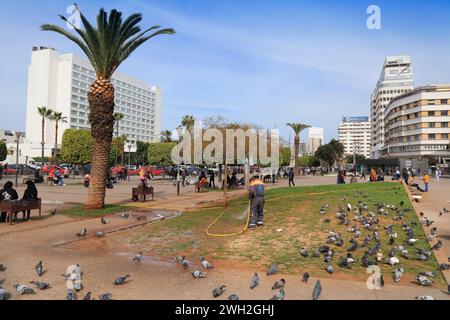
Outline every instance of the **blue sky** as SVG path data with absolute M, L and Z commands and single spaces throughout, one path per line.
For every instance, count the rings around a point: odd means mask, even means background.
M 107 9 L 116 8 L 126 13 L 143 12 L 145 27 L 156 24 L 177 29 L 177 35 L 156 38 L 143 46 L 121 67 L 120 71 L 162 87 L 164 94 L 163 127 L 169 129 L 176 127 L 184 114 L 191 114 L 200 119 L 208 116 L 221 115 L 233 120 L 251 122 L 269 128 L 278 127 L 285 138 L 289 136 L 286 122 L 301 122 L 324 128 L 327 140 L 337 136 L 337 124 L 343 116 L 368 115 L 370 95 L 376 83 L 385 55 L 412 54 L 416 85 L 450 81 L 450 3 L 446 1 L 318 1 L 282 0 L 278 1 L 234 0 L 134 0 L 128 1 L 77 1 L 86 16 L 92 19 L 101 5 Z M 31 47 L 37 45 L 51 46 L 62 52 L 81 52 L 73 45 L 58 35 L 39 31 L 41 23 L 62 24 L 56 14 L 63 13 L 72 2 L 51 0 L 31 1 L 19 0 L 3 3 L 0 15 L 0 34 L 3 45 L 0 62 L 0 129 L 24 129 L 27 86 L 27 68 L 30 61 Z M 379 5 L 382 13 L 382 30 L 369 31 L 366 26 L 366 9 L 371 4 Z

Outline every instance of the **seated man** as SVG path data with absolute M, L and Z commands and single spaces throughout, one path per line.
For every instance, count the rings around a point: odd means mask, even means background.
M 18 200 L 19 198 L 17 191 L 13 188 L 13 183 L 9 180 L 4 186 L 4 187 L 0 192 L 0 201 L 7 201 Z M 0 222 L 6 222 L 7 213 L 6 212 L 2 212 L 0 216 Z M 14 216 L 17 217 L 17 213 L 18 212 L 14 213 Z
M 200 192 L 202 188 L 206 188 L 210 186 L 209 185 L 208 181 L 206 177 L 204 177 L 198 182 L 197 183 L 197 191 Z
M 65 186 L 64 181 L 61 174 L 59 170 L 56 170 L 54 174 L 54 179 L 53 177 L 54 185 L 57 186 Z

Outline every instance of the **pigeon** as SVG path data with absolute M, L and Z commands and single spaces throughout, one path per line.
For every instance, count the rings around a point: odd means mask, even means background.
M 192 276 L 196 279 L 198 279 L 206 277 L 207 273 L 203 272 L 196 270 L 198 271 L 194 271 L 192 274 Z
M 415 297 L 416 300 L 435 300 L 434 297 L 425 295 L 426 296 L 423 296 Z
M 86 228 L 82 229 L 79 233 L 78 231 L 77 236 L 81 237 L 85 237 L 87 234 L 87 229 Z
M 250 289 L 252 289 L 252 290 L 256 288 L 259 284 L 260 280 L 258 274 L 259 273 L 255 273 L 253 277 L 251 282 L 251 286 Z
M 34 284 L 38 289 L 43 290 L 50 288 L 50 285 L 48 283 L 44 282 L 35 281 L 31 281 L 30 284 Z
M 442 244 L 443 245 L 441 240 L 437 240 L 439 241 L 432 247 L 432 250 L 438 250 L 442 248 Z
M 127 275 L 119 277 L 113 281 L 113 285 L 123 285 L 130 276 L 131 275 Z
M 108 224 L 104 218 L 102 216 L 101 220 L 101 224 L 106 225 Z
M 18 294 L 21 295 L 33 294 L 35 293 L 33 289 L 27 286 L 23 285 L 15 284 L 14 287 Z
M 394 282 L 400 282 L 403 275 L 404 269 L 402 268 L 397 268 L 394 272 Z
M 307 272 L 303 274 L 302 281 L 304 282 L 308 282 L 309 278 L 310 278 L 310 274 Z
M 0 272 L 4 272 L 6 269 L 6 267 L 2 264 L 0 264 Z
M 416 241 L 417 243 L 418 239 L 408 239 L 407 242 L 408 245 L 414 245 L 415 243 Z
M 112 294 L 110 293 L 104 293 L 98 296 L 100 297 L 98 299 L 103 301 L 112 300 Z
M 189 261 L 185 258 L 187 257 L 183 256 L 181 262 L 180 261 L 181 265 L 185 268 L 183 269 L 187 269 L 189 266 Z
M 130 214 L 128 213 L 123 213 L 122 212 L 121 217 L 127 219 L 130 217 Z
M 404 205 L 404 201 L 403 200 L 400 202 L 400 206 L 403 206 Z
M 433 283 L 433 281 L 424 276 L 420 275 L 417 275 L 416 278 L 417 283 L 423 286 L 431 286 Z
M 235 294 L 233 294 L 229 296 L 228 299 L 230 301 L 238 301 L 239 299 L 239 297 Z
M 105 236 L 106 235 L 102 232 L 100 231 L 96 233 L 96 237 L 99 238 L 101 238 Z
M 300 255 L 305 258 L 309 257 L 308 256 L 308 253 L 306 249 L 304 248 L 302 248 L 300 252 Z
M 358 245 L 357 241 L 354 241 L 351 246 L 347 249 L 348 252 L 352 252 L 357 250 L 358 249 Z
M 218 298 L 220 296 L 224 293 L 224 288 L 227 288 L 225 287 L 227 286 L 223 285 L 219 287 L 218 287 L 213 290 L 212 294 L 214 298 Z
M 72 289 L 68 289 L 67 293 L 66 300 L 72 301 L 73 300 L 77 300 L 77 296 L 74 290 Z
M 313 290 L 312 297 L 313 300 L 318 300 L 318 298 L 319 298 L 322 291 L 322 287 L 319 279 L 316 283 L 316 284 Z
M 284 300 L 285 296 L 285 292 L 283 287 L 282 289 L 280 289 L 278 293 L 269 300 L 272 300 L 280 301 Z
M 436 273 L 434 272 L 427 271 L 423 272 L 420 272 L 420 276 L 421 275 L 432 278 L 436 278 Z
M 267 272 L 266 275 L 269 276 L 277 274 L 279 270 L 279 268 L 278 264 L 275 264 L 271 266 Z
M 133 259 L 133 262 L 141 262 L 143 260 L 142 255 L 142 250 L 140 253 L 136 255 Z
M 9 295 L 7 291 L 1 288 L 0 289 L 0 301 L 3 301 L 8 299 L 9 297 Z
M 390 258 L 385 260 L 386 263 L 392 266 L 393 266 L 400 263 L 399 259 L 395 257 L 390 257 Z
M 88 300 L 92 300 L 91 297 L 91 292 L 89 292 L 84 296 L 83 300 L 87 301 Z
M 316 250 L 315 250 L 312 256 L 313 257 L 315 258 L 320 257 L 320 251 Z
M 35 266 L 35 270 L 38 276 L 41 277 L 42 277 L 45 272 L 44 270 L 42 261 L 41 261 Z
M 200 258 L 200 259 L 202 266 L 206 269 L 212 269 L 215 267 L 210 263 L 203 257 Z
M 392 237 L 390 237 L 389 244 L 392 246 L 395 242 L 394 238 Z
M 276 281 L 274 285 L 272 286 L 272 290 L 276 290 L 279 289 L 284 288 L 286 282 L 285 279 L 281 279 L 281 280 Z
M 442 263 L 441 265 L 440 263 L 440 270 L 450 270 L 450 265 L 446 263 Z
M 333 266 L 329 265 L 330 266 L 327 266 L 326 270 L 329 274 L 333 274 L 334 273 L 334 269 Z

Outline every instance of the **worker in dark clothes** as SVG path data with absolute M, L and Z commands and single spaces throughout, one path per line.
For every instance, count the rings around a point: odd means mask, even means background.
M 255 176 L 255 177 L 251 179 L 249 187 L 250 213 L 250 221 L 249 228 L 255 230 L 256 226 L 261 227 L 264 225 L 264 207 L 265 199 L 264 201 L 265 193 L 265 188 L 264 183 L 260 180 L 259 176 Z

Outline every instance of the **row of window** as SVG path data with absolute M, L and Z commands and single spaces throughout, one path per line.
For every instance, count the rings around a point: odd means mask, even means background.
M 448 140 L 449 138 L 449 134 L 447 133 L 443 133 L 441 134 L 434 134 L 416 135 L 391 138 L 388 141 L 391 143 L 397 143 L 414 141 L 427 140 Z

